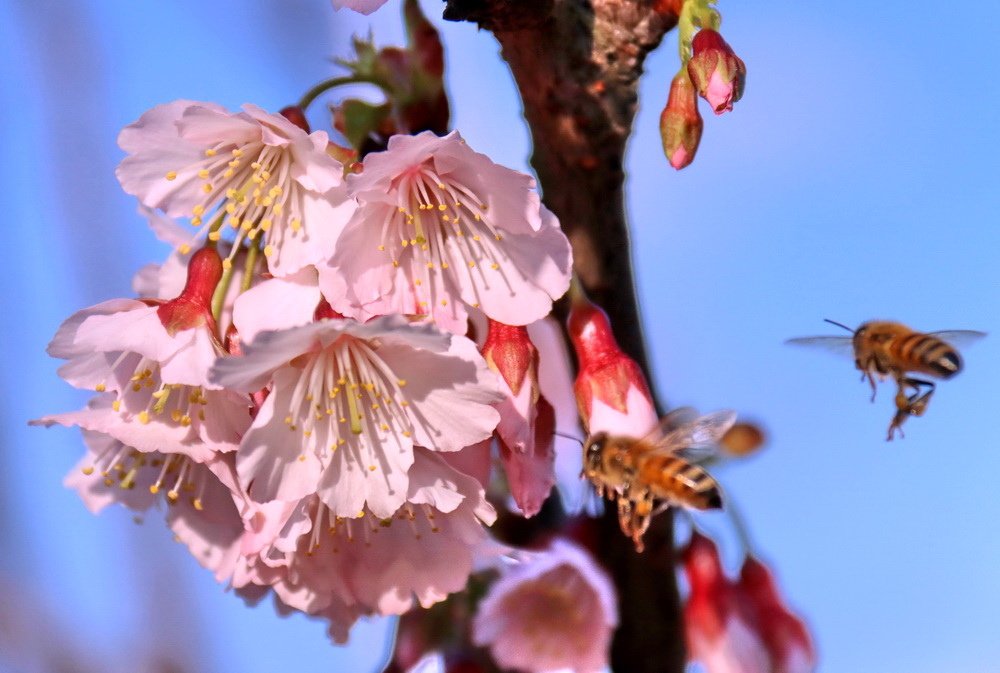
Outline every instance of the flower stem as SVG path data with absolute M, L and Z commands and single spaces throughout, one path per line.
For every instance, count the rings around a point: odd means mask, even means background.
M 375 78 L 351 75 L 332 78 L 322 81 L 311 88 L 303 95 L 297 106 L 305 111 L 320 95 L 336 87 L 352 84 L 365 83 L 373 84 L 382 88 L 386 88 L 385 83 Z

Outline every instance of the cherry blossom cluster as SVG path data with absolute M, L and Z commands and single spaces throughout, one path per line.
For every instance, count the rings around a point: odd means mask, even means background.
M 83 410 L 44 417 L 39 423 L 82 427 L 89 452 L 67 481 L 95 511 L 114 501 L 141 512 L 166 502 L 168 524 L 203 565 L 252 601 L 271 591 L 283 606 L 329 618 L 332 635 L 341 641 L 360 614 L 401 614 L 415 605 L 429 606 L 464 587 L 496 511 L 486 500 L 492 436 L 498 435 L 512 493 L 526 516 L 536 513 L 553 486 L 553 411 L 540 392 L 537 353 L 525 326 L 543 319 L 570 284 L 571 250 L 555 216 L 541 205 L 531 177 L 497 165 L 468 147 L 458 133 L 393 136 L 385 149 L 354 162 L 321 131 L 309 133 L 295 113 L 271 114 L 249 104 L 235 114 L 209 102 L 177 101 L 154 108 L 121 132 L 120 144 L 127 155 L 116 172 L 122 185 L 144 207 L 157 234 L 177 247 L 163 266 L 144 269 L 134 281 L 141 298 L 111 300 L 76 313 L 61 326 L 48 350 L 66 361 L 58 373 L 72 385 L 96 393 Z M 483 324 L 483 351 L 470 337 L 469 316 Z M 184 232 L 180 217 L 195 226 Z

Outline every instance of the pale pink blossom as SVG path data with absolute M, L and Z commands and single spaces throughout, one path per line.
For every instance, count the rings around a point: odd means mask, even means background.
M 387 0 L 332 0 L 333 7 L 337 10 L 344 8 L 350 9 L 365 15 L 371 14 L 387 2 Z
M 138 197 L 146 207 L 159 209 L 172 217 L 190 216 L 192 224 L 208 227 L 220 217 L 235 233 L 237 251 L 240 241 L 262 237 L 269 268 L 275 275 L 285 275 L 326 258 L 354 207 L 343 187 L 343 166 L 327 153 L 328 137 L 322 130 L 309 134 L 280 115 L 272 114 L 247 103 L 241 112 L 231 113 L 216 104 L 179 100 L 149 110 L 120 133 L 119 144 L 128 154 L 115 171 L 125 191 Z
M 413 326 L 400 316 L 387 316 L 362 325 L 350 320 L 325 320 L 284 330 L 261 332 L 244 349 L 244 356 L 221 359 L 213 368 L 212 381 L 225 387 L 253 393 L 270 384 L 270 391 L 243 441 L 236 461 L 241 480 L 255 501 L 297 500 L 316 492 L 336 516 L 355 517 L 367 505 L 379 519 L 391 516 L 405 502 L 414 444 L 452 452 L 489 437 L 499 418 L 491 405 L 499 399 L 496 380 L 470 340 L 444 333 L 430 325 Z
M 523 325 L 549 314 L 552 302 L 568 288 L 571 269 L 571 250 L 555 216 L 541 205 L 531 177 L 503 167 L 469 148 L 456 131 L 442 138 L 426 131 L 416 136 L 393 136 L 386 151 L 367 155 L 362 173 L 347 177 L 348 189 L 360 205 L 344 230 L 326 267 L 320 267 L 323 292 L 336 311 L 362 320 L 381 314 L 429 315 L 443 328 L 465 335 L 468 306 L 479 307 L 490 318 L 510 325 Z M 346 296 L 342 283 L 347 280 Z
M 43 417 L 36 423 L 71 425 L 108 434 L 142 452 L 182 453 L 200 462 L 209 459 L 214 451 L 234 451 L 250 422 L 247 398 L 210 383 L 206 375 L 221 350 L 207 324 L 169 333 L 157 312 L 167 304 L 149 306 L 142 301 L 121 299 L 106 302 L 73 314 L 59 329 L 48 349 L 49 355 L 70 360 L 58 370 L 60 375 L 72 385 L 100 393 L 85 410 Z
M 494 659 L 501 668 L 537 673 L 567 668 L 582 673 L 601 671 L 607 666 L 612 634 L 618 620 L 615 591 L 611 580 L 586 551 L 566 541 L 556 540 L 545 552 L 527 553 L 521 563 L 508 567 L 480 604 L 473 623 L 472 639 L 475 644 L 488 647 Z
M 252 525 L 257 529 L 254 545 L 244 545 L 244 552 L 258 556 L 260 565 L 249 574 L 253 582 L 270 583 L 284 604 L 312 615 L 336 606 L 363 613 L 401 614 L 417 604 L 427 607 L 464 588 L 472 571 L 475 554 L 487 537 L 483 525 L 493 523 L 495 512 L 485 499 L 483 487 L 477 480 L 452 468 L 444 455 L 416 446 L 403 507 L 387 517 L 377 517 L 368 507 L 351 517 L 339 517 L 315 495 L 276 507 L 271 503 L 265 505 Z
M 571 513 L 579 512 L 589 500 L 590 489 L 586 482 L 580 478 L 583 468 L 582 444 L 584 435 L 574 395 L 574 370 L 565 336 L 556 319 L 547 317 L 528 326 L 529 335 L 539 352 L 538 380 L 541 394 L 553 407 L 556 433 L 553 437 L 555 458 L 554 465 L 556 484 L 562 499 L 564 509 Z
M 243 342 L 248 344 L 261 332 L 301 326 L 313 322 L 322 296 L 318 285 L 316 271 L 312 266 L 285 277 L 267 279 L 240 295 L 234 302 L 233 320 Z
M 65 485 L 77 491 L 87 508 L 95 514 L 115 502 L 140 513 L 165 504 L 167 522 L 179 542 L 183 542 L 201 565 L 213 571 L 218 581 L 229 580 L 239 556 L 243 522 L 234 501 L 236 482 L 232 457 L 219 454 L 204 463 L 198 463 L 184 455 L 140 451 L 102 433 L 83 430 L 87 453 L 65 479 Z

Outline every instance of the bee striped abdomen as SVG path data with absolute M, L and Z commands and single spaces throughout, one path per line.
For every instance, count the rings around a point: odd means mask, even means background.
M 640 468 L 639 475 L 640 481 L 648 486 L 654 496 L 688 507 L 699 509 L 719 509 L 722 505 L 721 493 L 717 481 L 702 468 L 678 456 L 647 456 Z
M 905 364 L 907 369 L 915 371 L 920 371 L 946 379 L 956 375 L 962 368 L 961 360 L 956 350 L 944 341 L 932 335 L 917 333 L 913 333 L 900 339 L 894 345 L 895 355 L 901 363 Z

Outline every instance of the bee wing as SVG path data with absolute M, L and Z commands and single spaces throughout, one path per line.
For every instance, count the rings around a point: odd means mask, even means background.
M 822 349 L 837 355 L 854 357 L 853 336 L 812 336 L 810 337 L 801 337 L 789 339 L 784 342 L 788 345 L 801 346 L 813 348 Z
M 967 346 L 987 336 L 985 332 L 970 330 L 947 330 L 931 332 L 929 334 L 944 341 L 952 346 L 961 347 Z
M 654 442 L 653 452 L 679 453 L 692 462 L 699 462 L 716 454 L 718 450 L 718 442 L 736 421 L 736 412 L 729 410 L 723 410 L 695 418 L 668 432 Z

